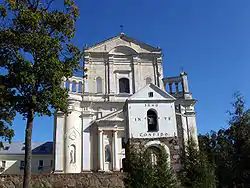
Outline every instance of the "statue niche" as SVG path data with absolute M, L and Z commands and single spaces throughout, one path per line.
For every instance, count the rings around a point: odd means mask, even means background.
M 111 150 L 109 145 L 106 145 L 105 148 L 105 162 L 111 162 Z
M 70 147 L 70 163 L 72 164 L 76 163 L 76 149 L 75 145 L 72 144 Z

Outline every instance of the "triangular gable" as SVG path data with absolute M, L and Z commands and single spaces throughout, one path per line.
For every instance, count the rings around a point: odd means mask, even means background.
M 123 121 L 123 111 L 122 109 L 117 111 L 116 111 L 105 116 L 97 120 L 96 121 L 96 122 L 105 121 Z
M 114 48 L 118 46 L 127 46 L 132 48 L 136 50 L 138 52 L 136 53 L 141 53 L 146 52 L 144 53 L 151 52 L 160 52 L 161 50 L 145 43 L 139 41 L 128 36 L 123 33 L 121 33 L 121 34 L 108 39 L 94 45 L 85 50 L 85 52 L 108 52 L 112 50 Z
M 139 100 L 168 100 L 172 101 L 176 100 L 173 96 L 166 92 L 161 89 L 155 85 L 151 83 L 150 83 L 140 90 L 134 94 L 132 96 L 128 98 L 128 101 Z M 153 93 L 153 97 L 150 97 L 149 94 L 151 92 Z

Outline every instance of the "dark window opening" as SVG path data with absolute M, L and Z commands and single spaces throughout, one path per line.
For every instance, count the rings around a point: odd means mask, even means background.
M 73 81 L 72 84 L 72 89 L 71 87 L 72 91 L 71 89 L 72 92 L 76 92 L 76 85 L 77 85 L 76 81 Z
M 148 92 L 148 97 L 153 97 L 153 92 Z
M 153 110 L 148 110 L 147 114 L 148 126 L 148 131 L 150 132 L 154 132 L 158 131 L 158 127 L 157 116 L 156 112 Z
M 39 160 L 39 167 L 43 167 L 43 160 Z
M 122 149 L 126 148 L 125 147 L 125 143 L 126 145 L 125 141 L 125 137 L 122 137 L 121 141 L 122 139 Z
M 24 169 L 24 165 L 25 163 L 22 159 L 20 162 L 20 169 Z
M 119 78 L 119 93 L 130 93 L 129 79 L 125 78 L 121 78 L 120 80 Z

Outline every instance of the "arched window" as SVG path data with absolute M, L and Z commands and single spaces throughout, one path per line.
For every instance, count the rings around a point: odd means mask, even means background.
M 149 77 L 147 77 L 146 80 L 146 85 L 152 83 L 152 79 Z
M 83 86 L 82 82 L 79 82 L 78 85 L 78 93 L 82 93 L 83 91 Z
M 105 162 L 111 162 L 111 150 L 109 145 L 106 145 L 105 148 Z
M 119 79 L 119 93 L 130 93 L 129 79 L 127 78 L 123 78 Z
M 70 91 L 75 92 L 76 92 L 76 83 L 77 85 L 76 81 L 73 81 L 72 84 L 72 90 Z
M 97 77 L 96 80 L 96 89 L 97 93 L 102 93 L 103 92 L 102 89 L 102 78 L 101 77 Z
M 148 128 L 148 132 L 153 132 L 158 131 L 158 121 L 157 114 L 153 109 L 152 111 L 151 109 L 147 111 Z
M 69 89 L 70 89 L 69 86 L 69 80 L 66 80 L 65 85 L 66 88 Z

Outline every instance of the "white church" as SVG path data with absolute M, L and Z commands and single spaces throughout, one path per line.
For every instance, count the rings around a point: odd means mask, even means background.
M 196 117 L 194 106 L 196 102 L 189 90 L 187 75 L 184 71 L 177 77 L 164 77 L 162 65 L 162 52 L 160 48 L 153 47 L 121 33 L 117 36 L 108 39 L 85 49 L 84 65 L 87 70 L 88 77 L 73 77 L 63 81 L 62 87 L 69 88 L 69 114 L 57 113 L 54 123 L 54 135 L 53 142 L 39 143 L 33 143 L 32 173 L 77 173 L 93 171 L 122 171 L 125 154 L 125 146 L 129 138 L 135 142 L 141 142 L 146 148 L 163 146 L 168 154 L 170 163 L 174 168 L 178 168 L 180 153 L 190 137 L 197 141 Z M 3 148 L 0 152 L 0 173 L 11 174 L 23 173 L 24 157 L 23 143 L 15 143 L 9 144 L 5 143 Z

